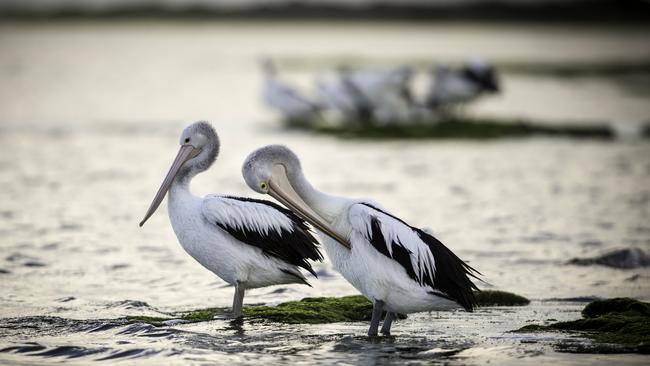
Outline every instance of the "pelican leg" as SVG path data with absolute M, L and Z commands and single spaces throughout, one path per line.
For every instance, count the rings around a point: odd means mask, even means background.
M 235 287 L 235 291 L 232 308 L 234 317 L 236 318 L 241 316 L 242 314 L 243 301 L 245 292 L 245 289 L 242 283 L 238 282 L 237 283 Z
M 386 336 L 390 336 L 390 330 L 392 323 L 394 319 L 394 313 L 392 312 L 387 312 L 381 329 L 381 333 Z
M 378 336 L 378 328 L 384 306 L 384 302 L 380 300 L 375 300 L 373 306 L 372 317 L 370 327 L 368 334 L 370 336 Z

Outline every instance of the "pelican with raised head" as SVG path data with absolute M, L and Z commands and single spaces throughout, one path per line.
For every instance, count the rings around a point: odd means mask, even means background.
M 169 191 L 168 214 L 174 231 L 182 247 L 198 262 L 235 288 L 233 314 L 240 317 L 245 290 L 273 285 L 295 283 L 309 284 L 298 268 L 302 268 L 317 276 L 308 260 L 321 261 L 322 257 L 317 246 L 317 240 L 312 236 L 306 223 L 292 212 L 272 202 L 247 198 L 212 194 L 203 198 L 195 196 L 190 192 L 189 186 L 193 177 L 209 168 L 215 161 L 219 151 L 220 143 L 217 134 L 209 123 L 200 121 L 192 124 L 183 130 L 180 139 L 180 150 L 140 225 L 141 227 L 155 211 Z
M 298 157 L 286 147 L 281 145 L 269 145 L 261 148 L 251 153 L 244 162 L 242 170 L 246 183 L 258 193 L 269 194 L 319 230 L 324 248 L 337 271 L 359 291 L 374 304 L 372 318 L 368 335 L 377 336 L 380 318 L 383 310 L 388 311 L 381 330 L 382 334 L 388 335 L 396 313 L 408 313 L 455 308 L 461 306 L 471 312 L 476 304 L 473 291 L 478 289 L 469 277 L 476 277 L 478 273 L 429 233 L 408 224 L 377 205 L 366 200 L 344 198 L 326 194 L 315 189 L 304 177 Z

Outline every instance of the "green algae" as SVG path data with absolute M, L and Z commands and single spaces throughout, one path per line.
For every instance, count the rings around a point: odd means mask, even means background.
M 168 317 L 138 316 L 128 316 L 123 319 L 128 323 L 144 323 L 156 326 L 164 326 L 166 321 L 179 320 L 185 323 L 194 323 L 214 320 L 215 316 L 228 314 L 228 308 L 208 308 L 206 309 L 200 309 L 186 312 L 170 313 Z
M 616 313 L 631 317 L 646 317 L 650 318 L 650 303 L 643 302 L 629 298 L 614 298 L 612 299 L 600 300 L 589 303 L 583 310 L 582 313 L 583 317 L 588 318 L 596 318 L 605 315 Z
M 526 298 L 516 294 L 504 291 L 492 290 L 483 290 L 481 291 L 477 291 L 474 293 L 478 306 L 522 306 L 527 305 L 531 302 Z
M 128 316 L 123 319 L 128 323 L 141 323 L 150 324 L 156 326 L 160 326 L 164 325 L 163 322 L 172 319 L 172 318 L 155 317 L 149 316 Z M 122 319 L 117 319 L 120 320 Z
M 297 301 L 286 302 L 273 307 L 265 306 L 255 306 L 245 307 L 243 312 L 246 317 L 259 318 L 290 324 L 316 324 L 342 322 L 369 321 L 372 316 L 372 303 L 361 295 L 336 298 L 327 297 L 307 298 Z M 529 304 L 529 300 L 521 296 L 503 291 L 487 290 L 474 292 L 478 306 L 519 306 Z M 398 318 L 406 318 L 406 315 L 399 314 Z
M 527 325 L 514 332 L 554 332 L 558 331 L 575 332 L 580 332 L 596 343 L 592 345 L 582 345 L 577 348 L 560 344 L 560 348 L 566 351 L 585 352 L 607 352 L 617 349 L 622 352 L 629 352 L 650 353 L 650 303 L 643 302 L 629 298 L 615 298 L 595 301 L 587 305 L 582 312 L 583 318 L 571 321 L 553 323 L 549 325 Z M 624 347 L 615 348 L 611 345 L 619 345 Z
M 286 127 L 292 129 L 298 129 L 345 138 L 370 139 L 380 140 L 393 139 L 489 139 L 537 136 L 600 139 L 609 140 L 615 138 L 616 132 L 606 124 L 597 123 L 574 125 L 552 125 L 531 122 L 519 119 L 508 120 L 483 118 L 462 119 L 455 117 L 449 117 L 439 121 L 426 121 L 410 124 L 398 124 L 378 125 L 371 123 L 358 123 L 351 121 L 335 125 L 327 124 L 311 121 L 287 122 Z
M 262 319 L 291 324 L 316 324 L 353 321 L 365 321 L 370 320 L 372 313 L 372 303 L 362 296 L 357 295 L 334 298 L 328 297 L 305 298 L 301 300 L 285 302 L 275 306 L 253 305 L 243 307 L 243 317 L 255 319 Z M 131 316 L 126 318 L 127 322 L 134 323 L 145 323 L 161 327 L 167 321 L 176 319 L 191 323 L 209 321 L 220 315 L 229 316 L 228 308 L 208 308 L 188 312 L 172 313 L 169 317 Z
M 327 297 L 307 298 L 297 301 L 286 302 L 273 307 L 263 306 L 255 306 L 245 307 L 243 311 L 246 317 L 259 318 L 285 323 L 296 324 L 316 324 L 342 322 L 369 321 L 372 316 L 372 303 L 361 295 L 336 298 Z M 475 292 L 478 306 L 519 306 L 529 304 L 530 300 L 518 295 L 503 291 L 488 290 Z M 406 318 L 406 315 L 399 314 L 398 318 Z
M 313 298 L 305 298 L 299 301 L 292 301 L 283 303 L 273 307 L 263 306 L 255 306 L 245 307 L 243 311 L 246 317 L 259 318 L 285 323 L 294 324 L 315 324 L 341 322 L 365 321 L 370 320 L 372 313 L 372 303 L 364 297 L 359 295 L 334 298 L 321 297 Z
M 372 316 L 372 303 L 361 295 L 340 297 L 321 297 L 305 298 L 301 300 L 285 302 L 275 306 L 253 305 L 243 307 L 243 316 L 252 319 L 261 319 L 290 324 L 319 324 L 341 322 L 369 321 Z M 170 313 L 169 317 L 131 316 L 124 318 L 127 323 L 144 323 L 159 326 L 166 325 L 165 321 L 178 320 L 188 323 L 211 321 L 217 316 L 230 316 L 228 308 L 207 308 L 186 312 Z M 518 295 L 503 291 L 486 290 L 475 292 L 478 306 L 519 306 L 528 304 L 529 300 Z M 399 314 L 397 318 L 404 319 L 406 315 Z
M 214 320 L 215 316 L 224 315 L 228 313 L 229 309 L 223 308 L 209 308 L 207 309 L 202 309 L 189 312 L 181 314 L 181 316 L 177 318 L 183 320 L 190 322 L 198 322 Z

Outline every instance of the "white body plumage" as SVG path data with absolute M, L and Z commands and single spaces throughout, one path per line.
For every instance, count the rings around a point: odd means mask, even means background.
M 377 70 L 364 70 L 350 73 L 349 78 L 350 82 L 354 83 L 372 104 L 373 108 L 373 116 L 378 122 L 388 123 L 408 120 L 412 115 L 410 101 L 406 99 L 404 94 L 410 87 L 411 69 L 403 67 L 387 71 Z
M 317 87 L 319 103 L 325 108 L 337 111 L 342 117 L 354 118 L 357 111 L 357 106 L 353 96 L 345 87 L 339 78 L 329 79 L 319 80 L 317 83 Z
M 292 230 L 290 221 L 280 213 L 266 207 L 247 202 L 241 202 L 230 198 L 211 195 L 202 198 L 192 195 L 186 187 L 178 186 L 171 189 L 169 193 L 168 213 L 174 231 L 181 245 L 187 253 L 203 266 L 233 286 L 239 283 L 245 288 L 256 288 L 272 285 L 304 282 L 304 277 L 297 268 L 271 256 L 265 255 L 261 249 L 241 242 L 215 224 L 219 220 L 240 226 L 247 226 L 251 230 L 269 231 L 282 227 L 288 230 Z M 292 276 L 280 269 L 294 273 Z
M 474 81 L 468 79 L 459 73 L 445 66 L 441 66 L 436 69 L 435 76 L 430 88 L 429 100 L 433 100 L 438 105 L 442 106 L 469 102 L 480 96 L 482 91 L 481 86 Z
M 445 65 L 438 65 L 434 70 L 434 77 L 431 84 L 427 100 L 431 107 L 437 108 L 470 102 L 487 93 L 495 93 L 499 92 L 499 85 L 497 75 L 493 68 L 479 59 L 473 59 L 468 61 L 462 69 L 454 70 Z
M 409 227 L 390 217 L 376 212 L 360 203 L 365 201 L 350 200 L 348 204 L 332 223 L 333 227 L 349 237 L 352 249 L 347 249 L 330 237 L 319 232 L 323 246 L 335 269 L 360 292 L 371 301 L 379 300 L 384 301 L 386 310 L 401 313 L 408 313 L 456 308 L 458 304 L 443 297 L 433 295 L 436 291 L 428 286 L 422 286 L 410 277 L 404 268 L 396 261 L 379 252 L 370 242 L 370 225 L 371 215 L 376 216 L 381 221 L 384 238 L 396 238 L 413 253 L 411 257 L 413 268 L 429 268 L 431 273 L 435 273 L 435 261 L 427 245 L 418 238 Z

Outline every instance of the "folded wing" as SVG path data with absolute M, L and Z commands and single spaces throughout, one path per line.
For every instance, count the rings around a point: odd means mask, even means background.
M 317 276 L 308 260 L 322 261 L 322 256 L 318 248 L 318 242 L 310 232 L 306 223 L 292 212 L 272 202 L 248 198 L 228 196 L 209 195 L 203 199 L 202 212 L 205 219 L 228 233 L 241 242 L 261 249 L 264 254 L 284 261 L 292 265 L 304 268 L 315 276 Z
M 433 294 L 455 301 L 469 311 L 473 309 L 476 303 L 473 291 L 477 289 L 476 285 L 471 281 L 470 277 L 476 278 L 479 273 L 459 258 L 436 238 L 420 229 L 410 226 L 402 220 L 377 207 L 372 204 L 363 202 L 353 205 L 350 209 L 350 221 L 354 231 L 368 242 L 379 252 L 395 261 L 404 268 L 409 277 L 420 285 L 430 287 Z

